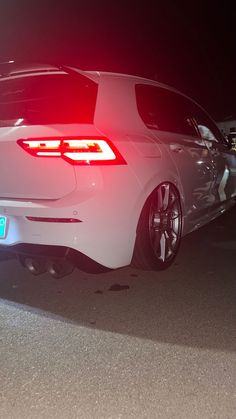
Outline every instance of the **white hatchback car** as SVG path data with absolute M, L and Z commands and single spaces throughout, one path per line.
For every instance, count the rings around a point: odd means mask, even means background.
M 92 260 L 98 266 L 114 269 L 131 264 L 139 268 L 156 270 L 168 267 L 176 256 L 182 236 L 205 224 L 234 204 L 236 195 L 236 155 L 215 124 L 205 111 L 189 98 L 172 88 L 154 81 L 133 76 L 93 71 L 84 71 L 66 66 L 34 65 L 17 66 L 13 63 L 0 67 L 0 249 L 10 249 L 19 255 L 20 260 L 32 273 L 39 274 L 48 270 L 55 278 L 71 272 L 75 263 L 84 270 Z

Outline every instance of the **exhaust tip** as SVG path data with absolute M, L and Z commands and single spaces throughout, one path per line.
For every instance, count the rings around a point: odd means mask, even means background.
M 46 272 L 46 262 L 44 259 L 34 258 L 30 258 L 26 257 L 23 261 L 23 266 L 24 266 L 28 269 L 30 273 L 36 276 L 42 274 Z
M 67 260 L 58 258 L 59 259 L 54 259 L 49 261 L 47 269 L 48 273 L 54 278 L 58 279 L 63 277 L 72 273 L 74 269 L 74 265 Z
M 40 256 L 25 255 L 19 254 L 17 256 L 19 261 L 24 268 L 26 268 L 29 272 L 35 276 L 48 272 L 52 277 L 57 279 L 63 277 L 72 273 L 75 267 L 74 263 L 63 257 L 54 257 L 52 258 Z

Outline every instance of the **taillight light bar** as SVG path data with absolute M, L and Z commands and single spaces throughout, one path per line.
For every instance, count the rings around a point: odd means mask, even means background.
M 55 158 L 61 158 L 74 165 L 96 165 L 110 164 L 114 165 L 119 164 L 126 164 L 125 160 L 114 146 L 108 139 L 99 137 L 62 137 L 58 138 L 52 137 L 54 138 L 31 138 L 18 140 L 17 142 L 22 149 L 34 157 Z

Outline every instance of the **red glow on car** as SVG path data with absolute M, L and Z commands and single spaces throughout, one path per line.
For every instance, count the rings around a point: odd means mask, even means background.
M 39 138 L 19 139 L 17 142 L 22 149 L 34 157 L 55 158 L 61 158 L 74 165 L 101 164 L 127 164 L 114 145 L 106 138 L 100 137 L 69 137 L 63 138 L 59 138 Z

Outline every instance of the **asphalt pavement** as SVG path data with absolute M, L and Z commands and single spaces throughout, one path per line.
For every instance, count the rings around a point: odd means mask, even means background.
M 67 277 L 56 280 L 45 274 L 35 277 L 19 265 L 18 261 L 1 254 L 0 266 L 0 419 L 7 419 L 145 419 L 235 419 L 236 413 L 236 207 L 213 222 L 183 239 L 179 254 L 173 266 L 164 272 L 142 272 L 128 267 L 116 271 L 95 275 L 77 270 Z

